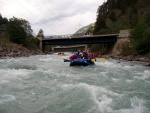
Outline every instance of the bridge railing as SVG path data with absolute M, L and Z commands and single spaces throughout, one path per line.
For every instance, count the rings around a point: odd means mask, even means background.
M 83 36 L 88 36 L 86 35 L 91 36 L 93 35 L 91 34 L 77 33 L 79 34 L 73 34 L 59 35 L 53 35 L 45 37 L 46 38 L 54 39 L 59 38 L 69 38 Z

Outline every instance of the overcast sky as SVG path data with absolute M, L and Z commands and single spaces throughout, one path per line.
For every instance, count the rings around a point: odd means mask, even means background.
M 72 34 L 78 30 L 80 28 L 96 21 L 97 10 L 100 5 L 107 0 L 0 0 L 0 12 L 2 16 L 7 18 L 9 19 L 13 17 L 21 18 L 26 20 L 29 21 L 30 25 L 36 35 L 39 31 L 39 29 L 43 29 L 44 33 L 44 35 L 59 35 Z

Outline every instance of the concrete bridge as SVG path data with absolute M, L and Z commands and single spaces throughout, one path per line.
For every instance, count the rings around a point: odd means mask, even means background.
M 52 47 L 52 51 L 55 52 L 69 52 L 76 51 L 80 49 L 81 51 L 86 50 L 87 50 L 87 45 L 75 45 L 69 46 L 65 45 L 67 46 L 62 46 Z
M 45 46 L 48 45 L 70 45 L 85 44 L 94 44 L 105 43 L 109 43 L 113 44 L 111 43 L 116 43 L 117 39 L 117 36 L 118 38 L 119 34 L 106 34 L 104 35 L 100 35 L 84 36 L 76 36 L 72 37 L 70 36 L 71 37 L 61 38 L 57 38 L 49 39 L 51 38 L 43 39 L 40 41 L 40 47 L 43 51 L 45 50 Z

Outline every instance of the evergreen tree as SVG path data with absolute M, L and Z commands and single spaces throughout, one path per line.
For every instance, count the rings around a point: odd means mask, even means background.
M 8 19 L 7 18 L 3 18 L 1 14 L 0 15 L 0 25 L 5 24 L 9 23 L 8 22 Z
M 86 32 L 86 34 L 93 34 L 94 26 L 90 25 Z
M 41 28 L 38 33 L 37 37 L 40 37 L 44 38 L 44 32 Z

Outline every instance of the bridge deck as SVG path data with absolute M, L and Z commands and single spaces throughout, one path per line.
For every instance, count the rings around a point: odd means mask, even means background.
M 68 45 L 83 44 L 91 44 L 106 43 L 115 43 L 117 40 L 117 36 L 118 38 L 119 34 L 108 34 L 106 35 L 101 35 L 85 36 L 73 37 L 63 38 L 47 39 L 42 39 L 42 45 Z
M 50 38 L 42 39 L 42 41 L 47 40 L 59 40 L 66 39 L 70 39 L 83 38 L 96 38 L 100 37 L 98 38 L 103 37 L 118 37 L 120 35 L 118 34 L 106 34 L 104 35 L 89 35 L 79 36 L 75 36 L 71 37 L 70 35 L 70 37 L 60 38 Z

